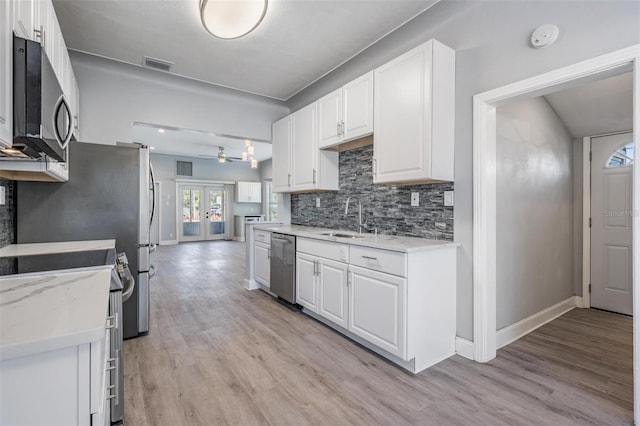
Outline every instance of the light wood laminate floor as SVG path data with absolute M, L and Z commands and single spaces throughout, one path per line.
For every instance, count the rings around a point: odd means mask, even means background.
M 583 424 L 615 425 L 632 423 L 632 327 L 631 318 L 592 310 L 576 309 L 499 351 L 496 359 L 482 365 L 456 355 L 414 377 L 307 316 L 283 307 L 262 291 L 247 291 L 242 287 L 244 274 L 244 244 L 235 242 L 203 242 L 159 247 L 153 258 L 158 273 L 151 283 L 151 330 L 148 336 L 125 341 L 126 425 L 367 425 L 507 425 L 560 425 Z

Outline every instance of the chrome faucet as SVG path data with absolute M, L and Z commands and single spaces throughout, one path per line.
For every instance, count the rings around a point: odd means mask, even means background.
M 349 204 L 351 199 L 355 199 L 358 203 L 358 216 L 359 232 L 361 235 L 362 231 L 362 227 L 365 226 L 366 228 L 366 224 L 362 223 L 362 205 L 358 197 L 354 196 L 351 196 L 347 198 L 344 215 L 346 216 L 348 214 Z

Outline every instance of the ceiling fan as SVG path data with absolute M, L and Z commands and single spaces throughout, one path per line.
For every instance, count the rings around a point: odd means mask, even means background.
M 218 146 L 219 151 L 217 155 L 218 156 L 206 155 L 198 155 L 201 157 L 206 158 L 210 158 L 212 159 L 217 158 L 220 163 L 239 161 L 243 161 L 242 158 L 238 157 L 231 157 L 226 154 L 224 150 L 225 150 L 225 146 Z

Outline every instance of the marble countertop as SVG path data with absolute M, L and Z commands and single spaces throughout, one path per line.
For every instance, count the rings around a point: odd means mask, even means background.
M 10 275 L 0 277 L 0 360 L 6 360 L 83 344 L 99 340 L 104 336 L 108 305 L 112 266 L 100 266 L 98 267 L 73 269 L 64 271 Z
M 0 248 L 0 258 L 5 257 L 15 257 L 30 256 L 52 254 L 104 250 L 115 248 L 115 238 L 108 240 L 98 240 L 78 241 L 56 242 L 21 244 L 13 244 Z
M 413 252 L 453 247 L 458 247 L 460 243 L 449 241 L 426 239 L 421 238 L 390 235 L 376 235 L 368 233 L 363 233 L 361 238 L 347 238 L 322 235 L 322 233 L 331 232 L 335 232 L 344 233 L 352 235 L 359 235 L 355 232 L 296 225 L 280 225 L 276 226 L 265 224 L 257 226 L 253 229 L 259 229 L 302 237 L 310 238 L 328 241 L 332 241 L 354 245 L 408 253 Z

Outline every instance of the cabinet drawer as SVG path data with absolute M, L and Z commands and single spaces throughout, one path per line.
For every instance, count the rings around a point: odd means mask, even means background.
M 386 273 L 403 277 L 407 277 L 407 262 L 405 253 L 350 245 L 350 264 L 379 271 Z
M 268 245 L 270 244 L 271 236 L 271 232 L 262 230 L 256 230 L 254 231 L 255 241 L 258 242 L 264 243 Z
M 297 238 L 297 247 L 296 251 L 313 255 L 341 262 L 348 262 L 349 260 L 348 253 L 349 255 L 348 245 L 339 243 L 303 238 Z

